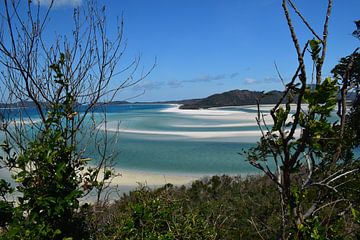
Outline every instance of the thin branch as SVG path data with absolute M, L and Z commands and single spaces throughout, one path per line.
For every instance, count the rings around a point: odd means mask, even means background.
M 316 84 L 318 85 L 321 83 L 322 79 L 322 67 L 325 59 L 327 48 L 328 29 L 328 26 L 331 12 L 333 0 L 328 0 L 327 12 L 326 15 L 325 22 L 323 27 L 323 31 L 322 46 L 323 46 L 322 51 L 321 57 L 318 62 L 316 66 Z
M 311 26 L 308 22 L 299 11 L 295 5 L 292 0 L 288 0 L 289 3 L 296 13 L 301 19 L 306 26 L 311 32 L 318 40 L 323 41 Z

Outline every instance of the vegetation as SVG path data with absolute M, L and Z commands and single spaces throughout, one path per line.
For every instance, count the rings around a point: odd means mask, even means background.
M 358 178 L 359 166 L 352 153 L 357 144 L 356 133 L 359 127 L 354 125 L 355 118 L 358 113 L 357 99 L 351 113 L 347 112 L 347 93 L 354 90 L 359 94 L 358 69 L 359 65 L 357 49 L 349 56 L 341 60 L 339 64 L 333 70 L 334 78 L 328 77 L 323 80 L 322 69 L 326 54 L 328 31 L 328 25 L 333 1 L 328 1 L 326 14 L 322 34 L 318 34 L 301 14 L 292 1 L 283 0 L 283 9 L 298 58 L 298 66 L 291 80 L 287 85 L 283 97 L 270 112 L 273 122 L 273 127 L 269 128 L 259 109 L 257 120 L 263 134 L 257 147 L 247 153 L 250 164 L 264 172 L 278 188 L 279 193 L 282 219 L 282 223 L 278 231 L 282 239 L 341 239 L 358 236 L 353 234 L 354 227 L 352 222 L 348 223 L 352 215 L 357 219 L 358 199 Z M 301 47 L 290 13 L 289 8 L 293 10 L 311 33 L 314 37 Z M 309 77 L 305 55 L 307 51 L 310 53 L 314 79 Z M 338 103 L 338 120 L 334 122 L 329 119 L 335 108 Z M 315 88 L 310 88 L 307 84 L 315 81 Z M 291 104 L 296 95 L 297 103 L 294 108 Z M 268 167 L 269 161 L 275 165 L 274 170 Z M 287 102 L 282 105 L 284 98 Z
M 298 58 L 298 67 L 284 92 L 276 92 L 274 108 L 270 111 L 273 121 L 272 128 L 267 124 L 259 108 L 257 122 L 263 134 L 257 146 L 246 153 L 250 164 L 263 171 L 265 175 L 242 177 L 217 176 L 193 182 L 191 186 L 176 187 L 169 184 L 154 190 L 142 187 L 125 195 L 112 204 L 104 206 L 100 200 L 103 192 L 114 174 L 107 146 L 107 135 L 100 137 L 94 128 L 89 130 L 97 144 L 102 140 L 103 148 L 98 148 L 98 157 L 90 166 L 84 155 L 84 144 L 80 140 L 88 132 L 82 127 L 84 122 L 89 121 L 95 126 L 99 124 L 91 114 L 95 106 L 107 97 L 110 102 L 118 91 L 134 84 L 147 75 L 141 75 L 135 82 L 131 76 L 118 87 L 109 90 L 109 84 L 121 55 L 122 23 L 114 41 L 110 41 L 105 34 L 105 12 L 97 8 L 92 1 L 87 2 L 87 14 L 82 19 L 78 9 L 74 13 L 74 28 L 72 41 L 59 37 L 53 45 L 45 46 L 42 36 L 52 4 L 44 15 L 28 1 L 28 18 L 23 20 L 18 12 L 19 5 L 25 2 L 4 0 L 3 24 L 10 41 L 0 41 L 1 64 L 8 70 L 3 73 L 2 84 L 7 87 L 5 107 L 15 102 L 24 103 L 32 101 L 41 120 L 37 124 L 30 119 L 32 129 L 27 123 L 28 116 L 21 117 L 20 123 L 11 120 L 5 111 L 1 116 L 1 131 L 5 133 L 5 140 L 2 144 L 1 168 L 7 169 L 16 183 L 12 185 L 3 179 L 0 180 L 0 239 L 358 239 L 360 235 L 360 164 L 353 151 L 360 145 L 359 115 L 360 107 L 360 60 L 358 49 L 342 59 L 332 72 L 334 76 L 323 79 L 322 70 L 326 54 L 329 21 L 333 0 L 329 0 L 322 34 L 318 34 L 301 14 L 291 0 L 282 0 L 283 9 Z M 218 104 L 238 105 L 234 97 L 239 97 L 239 91 L 209 97 L 205 100 L 195 103 L 195 107 L 209 107 Z M 288 8 L 293 10 L 309 30 L 313 37 L 301 47 Z M 92 206 L 79 204 L 81 198 L 93 190 L 97 191 L 97 201 Z M 305 55 L 309 51 L 314 79 L 309 78 Z M 347 112 L 347 97 L 349 92 L 355 92 L 356 98 L 351 108 Z M 337 107 L 338 120 L 334 122 L 329 118 Z M 136 71 L 138 60 L 125 69 L 132 69 L 131 74 Z M 359 38 L 359 20 L 353 36 Z M 314 89 L 308 86 L 313 79 L 315 83 Z M 27 22 L 35 24 L 28 27 Z M 269 167 L 271 161 L 275 168 Z M 252 103 L 258 103 L 255 98 Z
M 87 215 L 90 230 L 96 239 L 235 239 L 277 239 L 282 238 L 278 230 L 282 223 L 281 206 L 279 205 L 280 197 L 277 192 L 277 187 L 265 176 L 231 177 L 223 175 L 196 181 L 190 186 L 175 187 L 170 184 L 158 189 L 152 190 L 146 187 L 141 187 L 125 195 L 113 204 L 105 208 L 95 206 Z M 332 211 L 320 211 L 316 217 L 300 230 L 308 236 L 304 239 L 357 239 L 360 235 L 360 228 L 352 218 L 359 213 L 355 211 L 354 214 L 344 214 L 340 220 L 332 219 Z M 316 194 L 310 193 L 305 197 L 310 202 L 316 198 Z M 330 222 L 334 221 L 332 229 L 326 228 L 325 222 Z
M 115 175 L 112 159 L 113 153 L 108 151 L 109 139 L 106 132 L 100 132 L 95 126 L 106 122 L 106 114 L 97 118 L 93 115 L 94 108 L 113 99 L 117 92 L 138 82 L 147 75 L 134 76 L 140 59 L 136 59 L 122 70 L 116 67 L 123 53 L 122 40 L 122 21 L 118 27 L 118 33 L 110 40 L 106 34 L 105 8 L 99 9 L 94 1 L 87 1 L 82 9 L 74 9 L 74 28 L 71 32 L 71 36 L 56 36 L 54 43 L 49 45 L 44 38 L 54 0 L 46 10 L 31 1 L 5 0 L 2 9 L 2 29 L 0 45 L 1 63 L 4 68 L 1 79 L 2 92 L 1 99 L 6 109 L 2 111 L 0 130 L 5 134 L 5 139 L 1 146 L 1 170 L 7 170 L 12 179 L 12 185 L 1 178 L 0 187 L 1 239 L 89 239 L 87 225 L 81 212 L 80 199 L 91 192 L 95 192 L 98 203 L 102 200 L 111 180 Z M 21 107 L 28 106 L 29 101 L 33 105 L 39 120 L 34 121 L 33 115 L 21 110 L 14 115 L 10 109 L 15 102 Z M 82 140 L 90 134 L 88 139 L 98 146 L 95 159 L 84 156 L 85 148 L 89 143 Z M 130 72 L 128 77 L 118 85 L 112 85 L 111 81 L 115 71 Z M 27 9 L 27 14 L 22 14 L 23 9 Z
M 211 178 L 196 181 L 189 187 L 176 187 L 169 184 L 161 188 L 154 190 L 142 187 L 125 195 L 114 204 L 100 212 L 96 208 L 96 214 L 90 214 L 92 226 L 93 231 L 98 239 L 230 239 L 257 239 L 260 232 L 269 239 L 273 239 L 277 233 L 273 231 L 280 223 L 277 206 L 278 198 L 275 188 L 270 181 L 261 176 L 253 176 L 245 178 L 224 176 L 215 176 Z

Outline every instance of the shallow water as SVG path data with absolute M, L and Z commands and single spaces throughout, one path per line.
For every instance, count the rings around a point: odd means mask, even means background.
M 139 108 L 131 110 L 120 111 L 127 106 L 109 106 L 112 111 L 108 111 L 106 128 L 110 136 L 118 133 L 118 144 L 110 146 L 111 150 L 118 151 L 119 155 L 116 160 L 118 167 L 126 169 L 161 172 L 214 174 L 229 173 L 233 174 L 253 172 L 257 171 L 245 161 L 244 156 L 239 153 L 255 145 L 259 137 L 251 132 L 258 131 L 255 120 L 255 116 L 247 115 L 247 118 L 241 119 L 241 109 L 233 110 L 220 110 L 195 112 L 187 111 L 168 111 L 175 106 L 167 105 L 153 105 L 149 108 Z M 251 131 L 250 135 L 242 134 Z
M 239 153 L 253 146 L 259 138 L 258 128 L 255 121 L 255 113 L 245 108 L 221 109 L 193 111 L 189 110 L 179 111 L 173 105 L 158 104 L 154 105 L 110 105 L 103 108 L 95 109 L 94 118 L 99 129 L 99 136 L 104 133 L 105 127 L 109 138 L 115 141 L 108 144 L 108 152 L 114 152 L 118 154 L 114 160 L 118 168 L 125 169 L 158 172 L 200 174 L 219 174 L 223 173 L 236 174 L 253 172 L 257 171 L 245 161 L 244 156 Z M 86 149 L 85 155 L 97 159 L 97 147 L 102 147 L 101 137 L 98 137 L 98 142 L 94 143 L 94 136 L 91 132 L 80 141 Z M 28 108 L 27 112 L 36 121 L 36 112 Z M 103 110 L 107 111 L 106 127 L 103 123 Z M 13 117 L 18 117 L 18 113 L 14 110 Z
M 164 104 L 142 105 L 133 105 L 109 105 L 104 108 L 99 106 L 95 111 L 93 117 L 98 130 L 97 136 L 92 132 L 88 132 L 80 141 L 82 147 L 86 147 L 85 155 L 94 159 L 98 159 L 97 149 L 105 146 L 100 140 L 106 129 L 108 137 L 114 141 L 109 143 L 107 151 L 117 153 L 115 160 L 116 167 L 123 169 L 147 171 L 164 173 L 215 174 L 227 173 L 232 174 L 239 174 L 257 172 L 245 159 L 244 155 L 239 154 L 250 148 L 255 146 L 260 137 L 260 133 L 255 120 L 257 113 L 257 106 L 226 107 L 207 110 L 178 110 L 177 106 Z M 22 114 L 27 113 L 36 121 L 36 112 L 32 109 L 22 110 Z M 269 106 L 265 106 L 262 110 L 269 120 Z M 19 115 L 15 108 L 9 115 L 16 119 Z M 107 111 L 105 126 L 103 111 Z M 86 124 L 91 124 L 91 121 L 85 123 L 84 129 L 90 129 Z M 5 138 L 0 131 L 0 140 Z M 272 122 L 268 121 L 270 128 Z M 94 140 L 98 140 L 95 144 Z

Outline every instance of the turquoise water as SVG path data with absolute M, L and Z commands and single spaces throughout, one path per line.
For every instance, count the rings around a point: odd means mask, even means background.
M 165 140 L 125 139 L 120 140 L 116 150 L 121 151 L 117 160 L 118 167 L 128 169 L 161 172 L 186 173 L 205 173 L 209 174 L 232 173 L 247 173 L 255 170 L 246 162 L 242 156 L 237 153 L 243 148 L 247 148 L 253 145 L 249 143 L 244 143 L 240 144 L 228 142 L 194 141 L 170 140 Z
M 120 106 L 108 106 L 107 125 L 110 137 L 116 135 L 118 139 L 118 144 L 110 146 L 109 151 L 119 152 L 116 162 L 118 167 L 126 169 L 161 172 L 215 174 L 228 173 L 233 174 L 255 172 L 256 170 L 245 161 L 244 156 L 239 153 L 255 145 L 258 138 L 257 136 L 226 136 L 228 133 L 246 131 L 258 131 L 255 120 L 250 121 L 246 119 L 236 118 L 229 118 L 226 111 L 224 115 L 220 113 L 197 115 L 190 112 L 183 113 L 164 111 L 162 110 L 172 107 L 171 105 L 150 105 L 151 109 L 146 107 L 133 109 L 127 108 L 125 104 Z M 206 138 L 199 137 L 205 132 L 223 133 L 223 136 Z M 182 136 L 184 132 L 190 136 Z M 194 133 L 197 137 L 191 137 Z M 125 132 L 129 130 L 134 132 Z M 118 129 L 120 131 L 113 132 Z M 240 126 L 244 124 L 247 126 Z
M 104 119 L 103 111 L 107 111 L 106 126 L 108 138 L 113 140 L 108 143 L 108 152 L 116 153 L 114 160 L 116 167 L 123 169 L 149 171 L 155 172 L 216 174 L 226 173 L 233 174 L 247 173 L 257 171 L 251 167 L 239 153 L 255 145 L 258 137 L 250 135 L 242 136 L 239 132 L 258 131 L 254 117 L 247 119 L 242 119 L 239 113 L 242 109 L 220 110 L 198 113 L 191 111 L 181 112 L 168 110 L 175 106 L 160 104 L 154 105 L 110 105 L 105 108 L 101 107 L 95 110 L 94 118 L 100 130 L 97 136 L 89 132 L 80 140 L 81 147 L 86 147 L 85 155 L 97 159 L 98 157 L 97 148 L 102 148 L 104 144 L 100 140 L 105 132 L 101 124 Z M 26 109 L 27 114 L 36 120 L 37 116 L 35 109 Z M 9 113 L 14 118 L 18 117 L 18 113 L 16 111 Z M 88 129 L 85 124 L 84 130 Z M 95 143 L 96 137 L 99 142 Z
M 123 169 L 149 171 L 165 173 L 208 174 L 239 174 L 257 172 L 245 159 L 244 155 L 238 154 L 256 145 L 260 135 L 255 120 L 257 113 L 256 107 L 252 106 L 220 108 L 200 111 L 185 110 L 179 111 L 171 105 L 160 104 L 152 105 L 111 105 L 104 108 L 95 109 L 94 119 L 98 130 L 97 134 L 88 131 L 80 141 L 82 147 L 86 148 L 85 155 L 94 159 L 98 159 L 97 148 L 103 148 L 104 144 L 100 141 L 106 132 L 110 140 L 107 152 L 116 154 L 114 160 L 116 167 Z M 26 111 L 35 121 L 37 117 L 35 109 L 27 109 Z M 103 111 L 106 111 L 106 127 L 101 124 L 104 119 Z M 10 117 L 17 118 L 19 113 L 13 112 L 9 113 Z M 91 122 L 85 122 L 84 130 L 88 129 L 87 125 Z M 4 134 L 0 132 L 0 139 L 4 138 Z

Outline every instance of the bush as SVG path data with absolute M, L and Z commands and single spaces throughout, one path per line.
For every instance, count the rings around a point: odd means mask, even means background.
M 196 181 L 189 187 L 176 187 L 169 184 L 161 188 L 153 190 L 146 187 L 142 187 L 125 195 L 112 205 L 89 213 L 89 220 L 92 224 L 92 230 L 97 239 L 228 239 L 255 239 L 259 237 L 257 230 L 270 239 L 276 236 L 274 230 L 280 224 L 278 216 L 279 206 L 275 190 L 269 181 L 263 177 L 249 177 L 242 179 L 238 177 L 220 176 L 211 177 L 213 178 Z

